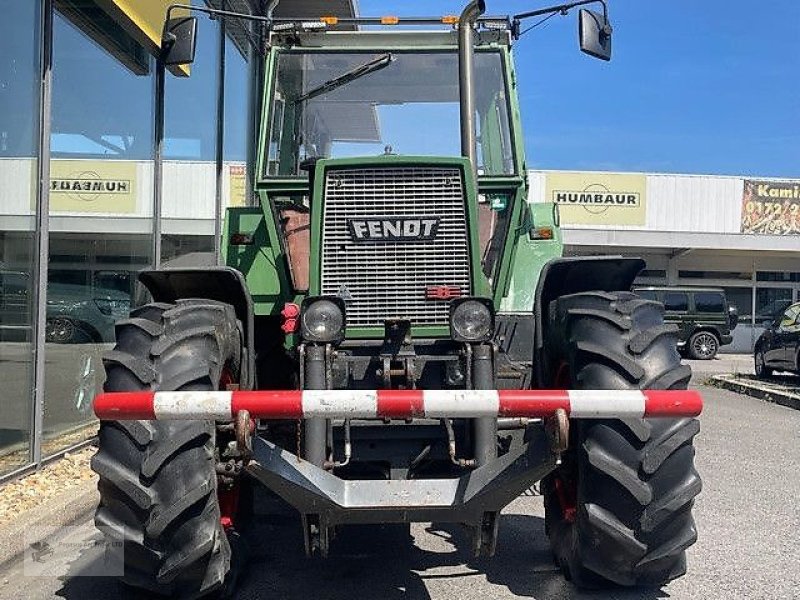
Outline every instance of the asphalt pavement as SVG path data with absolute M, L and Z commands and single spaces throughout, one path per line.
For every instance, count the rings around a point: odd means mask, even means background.
M 613 590 L 582 594 L 562 578 L 552 564 L 543 525 L 542 499 L 534 495 L 521 497 L 503 512 L 497 554 L 491 561 L 470 558 L 468 538 L 460 527 L 443 524 L 416 524 L 411 527 L 362 527 L 342 531 L 333 543 L 331 557 L 325 561 L 305 559 L 296 519 L 280 517 L 264 523 L 258 530 L 261 540 L 237 597 L 248 600 L 257 598 L 343 600 L 530 598 L 539 600 L 596 599 L 624 600 L 689 599 L 718 600 L 796 600 L 800 593 L 800 412 L 727 391 L 701 386 L 706 402 L 697 443 L 697 464 L 705 483 L 695 509 L 700 541 L 689 550 L 689 574 L 658 590 Z M 20 564 L 0 574 L 0 598 L 87 600 L 97 598 L 143 598 L 125 591 L 112 578 L 78 575 L 96 570 L 100 550 L 92 545 L 93 530 L 89 522 L 71 532 L 67 545 L 76 550 L 66 577 L 27 577 Z

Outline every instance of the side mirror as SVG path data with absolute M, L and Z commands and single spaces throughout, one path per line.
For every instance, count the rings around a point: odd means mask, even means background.
M 604 14 L 599 14 L 593 11 L 586 9 L 581 9 L 579 13 L 579 39 L 581 51 L 591 56 L 607 61 L 611 59 L 611 38 L 612 28 Z
M 166 22 L 162 33 L 161 48 L 161 58 L 165 65 L 187 65 L 192 63 L 195 57 L 197 29 L 197 17 L 180 17 L 170 19 Z
M 735 329 L 737 326 L 739 321 L 739 317 L 738 310 L 736 306 L 732 304 L 728 304 L 728 310 L 729 326 L 731 330 Z

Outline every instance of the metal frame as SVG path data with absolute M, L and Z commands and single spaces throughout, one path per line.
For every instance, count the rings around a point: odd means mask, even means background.
M 53 7 L 52 0 L 42 0 L 40 7 L 40 95 L 39 118 L 39 152 L 37 173 L 38 183 L 36 210 L 36 268 L 37 288 L 33 298 L 36 318 L 32 332 L 34 351 L 33 374 L 33 401 L 29 443 L 31 463 L 38 469 L 42 461 L 42 439 L 44 414 L 45 370 L 45 343 L 47 284 L 49 249 L 49 198 L 52 77 Z
M 225 103 L 226 41 L 226 19 L 219 19 L 218 40 L 218 72 L 216 109 L 217 127 L 216 131 L 215 164 L 216 171 L 214 245 L 215 265 L 220 266 L 222 262 L 221 244 L 222 232 L 223 198 L 222 198 L 225 121 Z M 222 0 L 222 8 L 227 9 L 227 0 Z

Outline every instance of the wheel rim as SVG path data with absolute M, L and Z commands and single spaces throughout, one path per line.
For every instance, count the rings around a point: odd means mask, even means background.
M 59 318 L 47 321 L 46 328 L 46 336 L 49 341 L 60 343 L 65 342 L 72 338 L 74 330 L 72 322 L 67 319 Z
M 701 333 L 696 336 L 693 342 L 692 347 L 697 356 L 703 358 L 710 358 L 716 354 L 717 346 L 716 339 L 713 335 L 706 333 Z

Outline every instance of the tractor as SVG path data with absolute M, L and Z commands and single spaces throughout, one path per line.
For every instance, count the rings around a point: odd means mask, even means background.
M 223 221 L 221 267 L 146 270 L 138 276 L 153 298 L 116 324 L 116 347 L 104 358 L 107 379 L 93 406 L 101 422 L 93 468 L 99 476 L 100 501 L 95 524 L 124 549 L 124 583 L 172 597 L 197 597 L 229 588 L 260 498 L 274 497 L 292 508 L 308 555 L 325 558 L 337 529 L 352 524 L 435 522 L 461 524 L 471 531 L 475 556 L 494 555 L 502 508 L 538 482 L 554 561 L 577 587 L 661 585 L 686 573 L 685 551 L 697 538 L 691 507 L 702 485 L 693 460 L 703 398 L 687 387 L 692 373 L 677 354 L 675 327 L 663 324 L 663 306 L 629 291 L 644 261 L 620 257 L 563 257 L 557 205 L 530 201 L 512 48 L 527 18 L 562 13 L 595 1 L 603 10 L 578 9 L 580 48 L 593 57 L 610 60 L 612 32 L 603 0 L 586 0 L 504 17 L 486 16 L 483 0 L 472 0 L 459 16 L 276 18 L 272 1 L 265 15 L 251 16 L 197 6 L 183 10 L 258 21 L 262 36 L 261 103 L 252 181 L 260 205 L 229 208 Z M 166 66 L 192 63 L 198 17 L 167 12 L 160 60 Z

